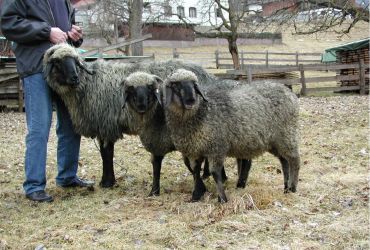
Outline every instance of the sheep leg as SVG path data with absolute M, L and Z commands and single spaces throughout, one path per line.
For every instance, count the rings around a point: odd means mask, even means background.
M 287 160 L 289 164 L 289 173 L 288 188 L 288 192 L 296 192 L 298 181 L 298 177 L 300 166 L 300 158 L 298 154 L 295 155 L 297 156 L 292 157 L 288 157 Z
M 103 163 L 103 173 L 101 183 L 100 181 L 100 186 L 104 188 L 113 187 L 115 183 L 115 178 L 113 164 L 114 148 L 114 144 L 113 142 L 103 143 L 102 140 L 99 140 L 100 148 L 100 152 Z
M 252 162 L 251 160 L 243 159 L 237 159 L 238 167 L 238 177 L 237 188 L 245 188 Z
M 227 202 L 227 198 L 224 190 L 222 178 L 222 169 L 224 168 L 223 163 L 223 161 L 219 162 L 215 161 L 212 161 L 211 168 L 211 173 L 216 183 L 216 187 L 218 194 L 218 200 L 220 203 L 224 203 Z
M 185 165 L 192 174 L 193 174 L 193 169 L 191 167 L 190 161 L 188 157 L 184 156 L 183 157 L 184 163 Z
M 153 179 L 152 188 L 149 194 L 149 196 L 159 196 L 160 192 L 160 176 L 162 160 L 163 160 L 164 156 L 160 155 L 152 155 L 153 176 Z
M 203 171 L 202 179 L 206 179 L 211 175 L 209 169 L 209 163 L 208 158 L 205 158 L 204 166 Z
M 192 193 L 192 197 L 191 200 L 192 202 L 199 201 L 207 190 L 205 185 L 200 175 L 201 170 L 201 166 L 203 159 L 199 159 L 194 162 L 195 161 L 192 161 L 194 165 L 193 171 L 194 185 L 194 189 Z
M 211 174 L 209 170 L 209 163 L 207 158 L 205 158 L 205 161 L 203 171 L 202 179 L 207 179 L 210 175 L 211 177 Z M 223 168 L 222 171 L 222 182 L 224 183 L 228 178 L 225 171 L 225 168 Z
M 279 157 L 280 163 L 281 161 L 282 168 L 284 179 L 284 193 L 287 193 L 288 192 L 288 188 L 289 172 L 289 165 L 288 161 L 284 158 L 283 157 Z

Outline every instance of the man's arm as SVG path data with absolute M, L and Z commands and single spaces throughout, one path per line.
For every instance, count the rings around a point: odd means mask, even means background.
M 81 27 L 75 25 L 75 10 L 73 7 L 72 11 L 71 20 L 72 25 L 71 29 L 68 33 L 68 37 L 69 37 L 71 41 L 73 46 L 76 47 L 80 47 L 83 42 L 83 35 Z
M 14 41 L 18 43 L 36 43 L 34 42 L 49 40 L 51 29 L 50 25 L 45 22 L 37 20 L 31 20 L 27 18 L 27 9 L 26 0 L 15 0 L 8 3 L 4 3 L 1 18 L 1 28 L 2 32 L 7 39 Z

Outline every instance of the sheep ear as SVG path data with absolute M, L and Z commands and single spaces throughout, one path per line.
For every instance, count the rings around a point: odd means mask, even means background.
M 123 80 L 121 83 L 122 89 L 123 87 L 123 92 L 122 96 L 123 98 L 122 109 L 126 108 L 125 107 L 128 96 L 127 88 L 126 87 L 126 80 Z
M 47 78 L 50 74 L 54 66 L 54 63 L 52 62 L 48 62 L 44 68 L 43 74 L 45 79 L 47 79 Z
M 160 92 L 158 88 L 157 87 L 154 91 L 154 94 L 159 104 L 162 106 L 161 97 L 160 96 Z
M 78 60 L 76 60 L 78 66 L 86 72 L 91 75 L 93 75 L 96 73 L 88 69 L 84 63 Z
M 202 97 L 205 102 L 209 102 L 208 101 L 205 96 L 201 91 L 198 84 L 196 83 L 194 83 L 194 88 L 197 94 L 198 94 Z
M 166 86 L 165 91 L 164 101 L 163 103 L 164 107 L 168 107 L 169 106 L 172 99 L 173 92 L 170 86 Z

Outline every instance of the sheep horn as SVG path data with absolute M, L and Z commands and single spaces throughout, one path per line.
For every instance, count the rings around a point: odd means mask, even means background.
M 194 88 L 196 92 L 197 93 L 202 97 L 205 102 L 209 102 L 208 101 L 205 97 L 204 95 L 199 88 L 199 85 L 196 83 L 194 83 Z
M 93 75 L 96 73 L 88 69 L 87 68 L 85 64 L 78 60 L 77 61 L 78 66 L 88 73 L 88 74 Z

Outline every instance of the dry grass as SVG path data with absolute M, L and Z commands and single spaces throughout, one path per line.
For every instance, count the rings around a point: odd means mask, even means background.
M 230 202 L 221 205 L 217 203 L 215 185 L 210 179 L 206 183 L 209 191 L 201 202 L 189 203 L 192 186 L 192 178 L 184 166 L 178 153 L 170 153 L 164 161 L 160 197 L 148 198 L 151 180 L 150 156 L 143 148 L 137 137 L 127 136 L 116 144 L 115 167 L 118 183 L 117 187 L 110 189 L 96 188 L 94 192 L 86 190 L 60 189 L 55 186 L 56 164 L 56 134 L 51 132 L 48 152 L 47 189 L 56 199 L 53 204 L 35 204 L 25 199 L 22 190 L 23 172 L 24 138 L 26 133 L 24 113 L 0 113 L 0 249 L 31 249 L 43 245 L 48 249 L 196 249 L 200 248 L 215 249 L 369 249 L 368 173 L 369 163 L 368 135 L 369 131 L 369 112 L 368 97 L 358 96 L 336 96 L 332 97 L 300 98 L 301 167 L 299 188 L 297 194 L 283 194 L 283 179 L 278 161 L 268 154 L 254 160 L 248 185 L 244 190 L 236 190 L 236 169 L 233 159 L 228 159 L 226 168 L 229 179 L 226 184 L 226 191 Z M 82 138 L 79 176 L 100 181 L 101 171 L 101 160 L 94 140 Z
M 324 98 L 301 98 L 301 152 L 302 162 L 299 189 L 296 194 L 283 194 L 282 176 L 278 161 L 267 154 L 254 161 L 247 189 L 235 190 L 236 172 L 234 160 L 228 160 L 226 166 L 229 178 L 226 188 L 230 201 L 222 205 L 217 203 L 215 186 L 210 179 L 206 184 L 210 191 L 200 203 L 189 203 L 193 180 L 183 165 L 179 153 L 172 153 L 164 160 L 161 197 L 147 198 L 150 189 L 151 171 L 149 156 L 136 137 L 127 136 L 116 145 L 116 168 L 119 186 L 105 190 L 97 187 L 94 192 L 86 190 L 66 190 L 55 187 L 55 134 L 51 134 L 48 156 L 48 191 L 56 198 L 53 204 L 35 204 L 25 199 L 22 192 L 25 121 L 24 113 L 0 113 L 1 148 L 0 163 L 0 249 L 30 249 L 42 244 L 49 249 L 79 249 L 86 248 L 107 249 L 137 248 L 150 249 L 176 248 L 185 249 L 205 248 L 238 249 L 368 249 L 368 161 L 368 98 L 358 96 Z M 101 174 L 101 160 L 93 140 L 83 138 L 82 145 L 79 176 L 100 180 Z

